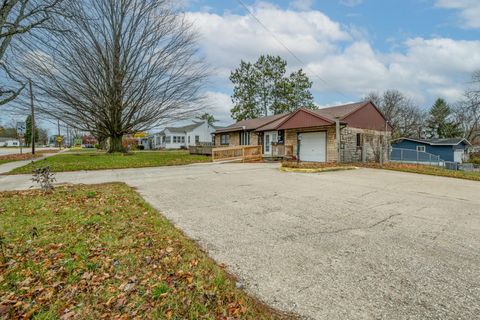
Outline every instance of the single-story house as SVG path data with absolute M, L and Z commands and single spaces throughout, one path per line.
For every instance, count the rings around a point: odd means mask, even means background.
M 153 149 L 175 149 L 186 148 L 200 144 L 213 144 L 213 135 L 217 127 L 211 125 L 206 121 L 199 121 L 186 126 L 176 127 L 167 127 L 159 133 L 156 133 L 151 136 L 152 144 Z
M 20 146 L 20 142 L 18 139 L 12 138 L 0 138 L 0 147 L 18 147 Z
M 314 110 L 302 108 L 290 113 L 270 116 L 240 121 L 227 127 L 215 130 L 215 146 L 224 146 L 261 145 L 264 156 L 292 158 L 302 161 L 329 162 L 341 161 L 345 162 L 368 161 L 377 161 L 388 158 L 387 140 L 391 135 L 391 127 L 382 113 L 371 100 L 355 103 Z
M 427 154 L 438 156 L 439 160 L 462 163 L 464 161 L 468 158 L 468 149 L 471 145 L 469 141 L 463 138 L 443 139 L 423 139 L 401 138 L 391 142 L 391 145 L 394 150 L 413 150 L 420 155 Z M 404 152 L 404 159 L 408 154 Z M 426 157 L 420 156 L 419 158 L 426 159 Z M 398 152 L 394 153 L 398 155 Z

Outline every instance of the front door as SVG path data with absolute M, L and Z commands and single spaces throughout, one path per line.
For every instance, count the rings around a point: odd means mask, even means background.
M 270 132 L 265 132 L 264 137 L 264 154 L 267 155 L 272 155 L 272 143 L 276 143 L 277 141 L 277 133 L 276 131 L 272 131 Z

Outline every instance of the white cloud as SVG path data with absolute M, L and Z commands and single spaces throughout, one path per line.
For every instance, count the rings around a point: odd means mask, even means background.
M 365 1 L 363 0 L 340 0 L 340 2 L 341 4 L 346 6 L 353 7 L 357 6 L 363 3 Z
M 220 92 L 208 91 L 205 95 L 206 105 L 207 103 L 207 108 L 206 112 L 213 114 L 218 121 L 218 125 L 224 125 L 231 124 L 232 121 L 230 115 L 230 111 L 233 106 L 229 95 Z
M 480 28 L 480 0 L 437 0 L 436 5 L 437 7 L 442 8 L 458 10 L 461 25 L 467 28 Z
M 288 53 L 255 19 L 248 15 L 239 15 L 227 13 L 221 15 L 203 12 L 191 12 L 186 15 L 202 35 L 200 40 L 203 51 L 216 69 L 218 73 L 224 76 L 228 75 L 233 66 L 238 65 L 241 59 L 248 60 L 256 60 L 260 54 L 277 54 L 288 58 Z M 336 43 L 343 41 L 351 40 L 349 33 L 343 30 L 340 24 L 331 20 L 328 16 L 319 11 L 313 11 L 299 12 L 291 10 L 283 10 L 266 3 L 262 3 L 252 8 L 255 15 L 287 46 L 293 49 L 298 56 L 308 61 L 331 53 L 336 50 Z
M 464 41 L 445 38 L 413 38 L 398 43 L 393 52 L 385 53 L 376 51 L 364 35 L 355 28 L 344 26 L 317 10 L 299 11 L 279 8 L 266 2 L 252 6 L 253 13 L 306 64 L 301 65 L 258 24 L 251 16 L 227 13 L 219 14 L 203 12 L 193 12 L 186 14 L 202 35 L 200 43 L 208 61 L 216 70 L 215 84 L 221 87 L 223 92 L 229 92 L 230 84 L 228 77 L 231 70 L 238 66 L 240 60 L 254 61 L 262 54 L 277 54 L 288 60 L 290 68 L 303 67 L 314 83 L 313 92 L 320 97 L 339 91 L 348 95 L 361 97 L 370 91 L 394 88 L 401 90 L 415 97 L 420 103 L 432 100 L 439 95 L 452 100 L 460 97 L 472 72 L 480 67 L 480 41 Z M 216 102 L 218 113 L 228 117 L 231 103 L 228 95 L 211 93 L 211 99 Z M 318 79 L 316 75 L 322 76 L 326 83 Z M 326 104 L 330 101 L 318 101 Z
M 313 0 L 295 0 L 290 3 L 290 5 L 291 7 L 298 10 L 302 11 L 306 11 L 310 9 L 311 8 L 313 4 Z

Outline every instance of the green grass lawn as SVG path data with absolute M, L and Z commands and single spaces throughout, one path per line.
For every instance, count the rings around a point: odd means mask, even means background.
M 480 181 L 480 172 L 471 172 L 447 170 L 441 167 L 411 164 L 393 163 L 387 163 L 382 166 L 377 163 L 323 163 L 307 162 L 285 161 L 282 164 L 282 168 L 293 171 L 298 170 L 305 172 L 309 172 L 313 173 L 317 172 L 328 171 L 338 168 L 338 169 L 356 167 L 363 167 L 377 169 L 381 169 L 414 173 L 430 175 L 464 179 L 469 180 Z
M 467 180 L 480 181 L 480 172 L 474 172 L 458 171 L 450 170 L 440 167 L 423 165 L 407 164 L 398 164 L 390 163 L 385 165 L 382 169 L 398 171 L 414 173 L 430 175 L 446 177 L 463 179 Z
M 32 318 L 41 319 L 145 319 L 285 319 L 293 317 L 275 312 L 236 288 L 235 280 L 210 258 L 191 240 L 186 237 L 128 186 L 118 183 L 98 185 L 59 187 L 50 194 L 44 194 L 38 190 L 0 193 L 0 237 L 2 245 L 0 252 L 0 319 Z
M 163 166 L 182 165 L 203 162 L 208 162 L 212 160 L 209 156 L 195 155 L 191 155 L 185 151 L 161 151 L 159 152 L 136 152 L 128 154 L 124 154 L 120 153 L 110 154 L 103 152 L 91 152 L 65 153 L 44 159 L 35 163 L 36 166 L 50 166 L 52 171 L 57 172 L 67 171 L 88 170 L 113 169 Z M 33 165 L 29 165 L 18 168 L 10 172 L 11 174 L 31 173 Z

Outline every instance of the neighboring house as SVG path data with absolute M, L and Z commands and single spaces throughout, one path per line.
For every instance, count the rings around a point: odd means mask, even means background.
M 18 147 L 20 146 L 20 142 L 18 139 L 12 138 L 0 138 L 0 147 Z
M 391 142 L 392 148 L 403 150 L 413 150 L 417 152 L 421 155 L 424 153 L 439 156 L 440 160 L 461 163 L 468 158 L 468 149 L 471 145 L 470 142 L 463 138 L 445 139 L 423 139 L 401 138 Z
M 241 121 L 224 128 L 215 131 L 215 145 L 222 146 L 261 145 L 264 156 L 285 157 L 291 156 L 301 161 L 330 162 L 341 161 L 345 162 L 368 161 L 379 161 L 382 156 L 386 160 L 388 155 L 387 140 L 391 134 L 391 128 L 382 114 L 372 101 L 361 102 L 315 110 L 301 108 L 291 113 Z M 337 131 L 340 132 L 340 140 L 337 140 Z
M 212 140 L 213 134 L 217 128 L 215 126 L 209 125 L 207 121 L 199 121 L 192 124 L 180 127 L 167 127 L 160 132 L 153 135 L 152 138 L 152 147 L 155 149 L 174 149 L 187 148 L 190 146 L 194 146 L 198 144 L 211 144 Z

